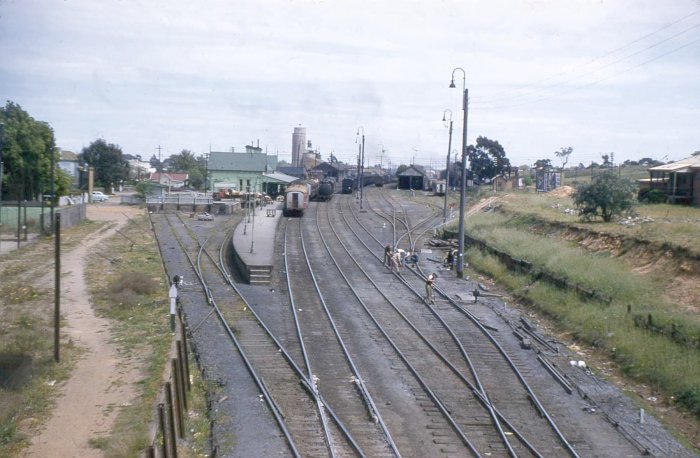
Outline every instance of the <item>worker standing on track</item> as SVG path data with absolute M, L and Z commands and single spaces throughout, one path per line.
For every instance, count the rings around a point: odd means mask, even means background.
M 392 249 L 390 245 L 386 245 L 385 249 L 384 250 L 384 262 L 385 266 L 390 267 L 391 267 L 392 261 L 391 262 L 392 254 Z
M 426 302 L 430 303 L 431 305 L 434 304 L 433 293 L 433 291 L 434 283 L 438 275 L 434 273 L 430 273 L 426 279 L 425 290 L 426 288 Z

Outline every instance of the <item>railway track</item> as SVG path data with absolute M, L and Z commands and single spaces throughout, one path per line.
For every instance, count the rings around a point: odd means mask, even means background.
M 446 305 L 439 308 L 423 303 L 431 312 L 421 320 L 420 312 L 410 318 L 411 323 L 425 322 L 426 327 L 423 332 L 427 335 L 444 335 L 439 341 L 442 348 L 453 356 L 445 356 L 453 365 L 465 360 L 468 366 L 467 370 L 462 369 L 461 374 L 471 373 L 472 378 L 468 384 L 477 389 L 489 405 L 489 394 L 500 400 L 501 413 L 510 421 L 518 425 L 525 437 L 538 438 L 527 442 L 520 440 L 529 447 L 530 442 L 537 444 L 540 449 L 562 453 L 568 452 L 571 456 L 577 456 L 577 453 L 541 404 L 513 361 L 483 327 L 479 328 L 478 322 L 463 319 L 465 315 L 459 316 L 455 309 L 464 310 L 455 303 L 449 301 Z M 420 285 L 425 276 L 419 272 L 403 269 L 410 271 L 399 277 L 418 299 L 422 297 Z M 363 241 L 366 237 L 355 232 L 356 237 L 365 245 L 370 256 L 375 258 L 375 262 L 381 262 L 372 249 Z M 372 234 L 361 223 L 357 214 L 352 212 L 355 223 L 372 238 Z M 473 338 L 485 333 L 489 339 Z M 413 280 L 414 275 L 420 281 L 417 286 Z M 377 246 L 381 248 L 381 242 L 374 237 Z M 405 226 L 409 232 L 410 224 L 407 220 Z M 511 455 L 517 454 L 515 450 L 508 450 Z M 561 443 L 562 449 L 558 449 L 557 442 Z M 432 219 L 434 215 L 430 214 L 427 219 Z M 541 418 L 548 420 L 543 424 Z M 455 344 L 460 351 L 455 351 Z M 537 455 L 537 451 L 529 450 Z
M 230 349 L 209 367 L 222 368 L 235 353 L 243 362 L 246 383 L 259 399 L 256 406 L 246 407 L 252 420 L 258 416 L 268 418 L 260 433 L 276 440 L 252 454 L 292 456 L 633 456 L 635 451 L 625 440 L 609 439 L 615 448 L 602 451 L 590 436 L 605 428 L 580 416 L 580 406 L 551 395 L 553 389 L 562 390 L 536 362 L 534 353 L 521 350 L 514 342 L 493 331 L 496 319 L 477 315 L 461 301 L 455 301 L 455 289 L 436 288 L 436 303 L 433 307 L 422 299 L 425 276 L 420 264 L 414 269 L 404 267 L 398 276 L 383 267 L 383 245 L 402 245 L 413 251 L 443 217 L 428 205 L 400 203 L 382 191 L 366 193 L 369 211 L 358 212 L 352 196 L 337 195 L 331 202 L 310 205 L 304 218 L 282 219 L 275 241 L 280 256 L 275 283 L 266 293 L 259 287 L 244 287 L 243 292 L 256 291 L 256 301 L 247 300 L 228 272 L 224 247 L 229 244 L 227 231 L 215 231 L 211 237 L 200 234 L 173 216 L 160 216 L 161 231 L 171 232 L 178 248 L 164 248 L 191 264 L 189 276 L 201 280 L 185 287 L 206 297 L 204 311 L 193 310 L 190 331 L 196 334 L 203 332 L 229 337 L 215 344 Z M 260 306 L 272 294 L 282 306 Z
M 304 351 L 304 361 L 308 371 L 307 375 L 325 395 L 327 401 L 333 405 L 339 415 L 347 425 L 353 437 L 357 438 L 359 448 L 363 453 L 373 457 L 390 456 L 401 456 L 355 364 L 344 343 L 335 321 L 324 298 L 315 275 L 306 249 L 302 227 L 303 219 L 288 220 L 285 226 L 285 247 L 284 254 L 291 309 L 295 320 L 298 336 Z M 332 448 L 338 439 L 329 438 Z M 297 268 L 289 268 L 292 264 Z
M 277 342 L 243 297 L 233 293 L 229 273 L 224 269 L 223 254 L 229 234 L 218 232 L 212 237 L 219 250 L 218 260 L 204 248 L 211 239 L 199 240 L 189 231 L 181 220 L 171 221 L 172 216 L 164 215 L 178 244 L 187 257 L 193 273 L 199 280 L 210 304 L 227 338 L 245 362 L 252 380 L 260 391 L 259 397 L 265 401 L 281 432 L 285 437 L 292 456 L 363 456 L 339 421 L 332 426 L 326 419 L 327 412 L 335 421 L 337 417 L 316 390 L 313 381 L 303 376 L 302 369 L 297 366 L 281 344 Z M 342 446 L 340 438 L 345 438 Z M 335 440 L 329 441 L 332 436 Z
M 329 233 L 334 235 L 337 242 L 324 240 L 324 244 L 350 287 L 349 277 L 357 275 L 357 270 L 366 277 L 366 283 L 374 288 L 353 289 L 353 293 L 363 308 L 421 388 L 418 402 L 434 415 L 440 412 L 444 421 L 441 429 L 435 423 L 437 419 L 433 418 L 430 425 L 439 437 L 433 440 L 455 447 L 459 444 L 474 456 L 479 456 L 484 452 L 501 456 L 507 456 L 509 446 L 505 432 L 499 429 L 495 413 L 490 414 L 488 403 L 481 403 L 469 390 L 465 390 L 457 370 L 449 365 L 433 344 L 406 316 L 406 309 L 414 308 L 413 304 L 397 304 L 386 290 L 373 280 L 371 275 L 365 271 L 353 252 L 343 241 L 327 213 L 324 220 L 318 216 L 319 234 Z M 457 437 L 445 434 L 448 427 Z

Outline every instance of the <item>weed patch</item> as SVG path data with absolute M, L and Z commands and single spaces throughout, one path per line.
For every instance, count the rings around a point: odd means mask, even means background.
M 687 410 L 700 417 L 700 355 L 698 351 L 700 339 L 700 323 L 696 317 L 681 314 L 678 308 L 664 299 L 660 285 L 653 280 L 632 272 L 614 258 L 594 255 L 566 241 L 527 231 L 527 218 L 510 219 L 503 215 L 490 214 L 473 217 L 469 222 L 469 233 L 518 259 L 525 259 L 534 266 L 531 274 L 519 273 L 509 269 L 495 256 L 474 248 L 467 250 L 466 256 L 473 267 L 489 275 L 509 289 L 519 300 L 534 307 L 554 320 L 561 329 L 571 333 L 574 337 L 608 352 L 624 372 L 674 399 Z M 553 272 L 561 278 L 569 279 L 590 289 L 604 292 L 610 301 L 583 300 L 569 288 L 542 280 L 537 272 L 542 270 Z

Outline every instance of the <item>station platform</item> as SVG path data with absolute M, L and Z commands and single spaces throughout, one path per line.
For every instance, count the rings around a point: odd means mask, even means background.
M 270 283 L 273 265 L 275 233 L 282 214 L 282 203 L 274 202 L 260 208 L 256 208 L 250 216 L 246 216 L 235 228 L 232 240 L 233 248 L 233 260 L 249 284 L 254 285 L 266 285 Z

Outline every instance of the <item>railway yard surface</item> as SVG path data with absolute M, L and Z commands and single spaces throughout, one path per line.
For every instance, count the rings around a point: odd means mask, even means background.
M 312 202 L 302 218 L 281 218 L 275 231 L 256 233 L 255 246 L 272 245 L 272 277 L 269 285 L 246 285 L 231 264 L 231 233 L 244 214 L 204 222 L 172 213 L 155 213 L 151 217 L 168 275 L 185 278 L 178 291 L 192 345 L 203 373 L 214 389 L 210 396 L 214 446 L 218 456 L 385 456 L 424 457 L 479 456 L 694 457 L 650 415 L 641 416 L 640 408 L 611 384 L 595 376 L 577 353 L 541 331 L 536 324 L 484 287 L 477 278 L 457 278 L 454 272 L 441 266 L 443 252 L 428 245 L 442 219 L 441 210 L 406 199 L 399 192 L 367 188 L 362 210 L 354 196 L 337 194 L 330 202 Z M 382 263 L 386 244 L 421 252 L 417 267 L 405 266 L 395 274 Z M 425 302 L 425 275 L 437 273 L 434 306 Z

